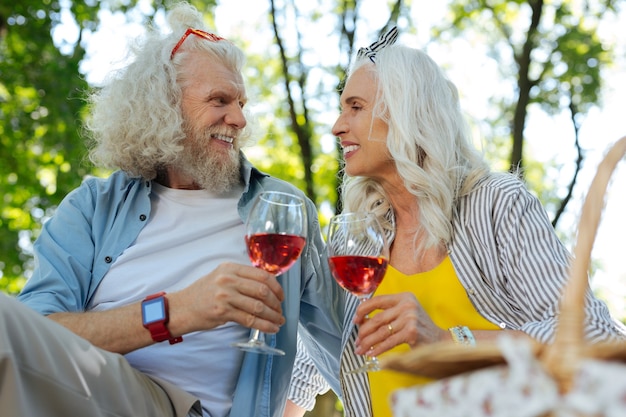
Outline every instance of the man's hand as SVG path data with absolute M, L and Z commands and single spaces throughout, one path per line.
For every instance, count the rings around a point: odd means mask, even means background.
M 281 304 L 285 293 L 274 275 L 254 267 L 232 263 L 224 263 L 183 290 L 167 294 L 170 318 L 167 327 L 174 338 L 195 331 L 209 330 L 230 321 L 269 333 L 276 333 L 285 322 L 282 312 Z M 74 313 L 55 313 L 48 316 L 97 346 L 110 351 L 123 354 L 153 344 L 150 333 L 142 326 L 141 301 L 130 305 L 105 311 Z
M 202 277 L 185 289 L 170 295 L 170 315 L 173 326 L 181 326 L 180 330 L 186 333 L 199 330 L 208 330 L 228 322 L 235 322 L 244 326 L 257 329 L 269 333 L 276 333 L 281 325 L 285 323 L 285 319 L 282 315 L 281 303 L 284 298 L 284 291 L 274 275 L 254 267 L 231 263 L 226 263 L 221 265 L 209 274 Z

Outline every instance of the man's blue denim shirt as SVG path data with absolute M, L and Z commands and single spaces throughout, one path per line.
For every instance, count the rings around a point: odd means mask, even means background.
M 106 179 L 88 178 L 62 201 L 53 217 L 45 223 L 41 233 L 34 246 L 36 265 L 35 271 L 18 298 L 24 303 L 44 315 L 56 312 L 83 312 L 99 284 L 113 263 L 135 240 L 150 217 L 151 205 L 150 200 L 151 182 L 131 177 L 118 170 Z M 283 312 L 287 320 L 276 335 L 267 335 L 267 343 L 281 347 L 287 354 L 281 357 L 246 353 L 235 392 L 231 416 L 282 417 L 280 413 L 285 404 L 296 350 L 296 335 L 300 321 L 309 352 L 321 373 L 337 393 L 341 392 L 338 381 L 341 346 L 341 329 L 345 293 L 332 279 L 329 271 L 315 205 L 306 198 L 309 222 L 307 244 L 299 260 L 289 271 L 279 278 L 285 293 Z M 258 171 L 242 156 L 242 177 L 246 185 L 238 206 L 239 213 L 244 222 L 255 197 L 264 190 L 278 190 L 303 195 L 295 186 Z

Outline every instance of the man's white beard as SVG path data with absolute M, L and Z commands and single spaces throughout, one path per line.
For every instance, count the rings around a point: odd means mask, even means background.
M 183 142 L 184 148 L 177 161 L 176 165 L 183 173 L 191 177 L 198 186 L 216 194 L 222 194 L 231 190 L 236 185 L 240 183 L 240 170 L 239 149 L 235 142 L 231 149 L 223 148 L 214 150 L 221 145 L 210 143 L 216 139 L 210 139 L 211 134 L 216 132 L 225 133 L 223 129 L 215 128 L 200 132 L 187 130 L 187 139 Z M 236 133 L 230 131 L 228 134 L 236 138 Z

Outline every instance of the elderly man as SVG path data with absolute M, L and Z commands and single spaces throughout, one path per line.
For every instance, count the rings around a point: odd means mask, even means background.
M 294 363 L 301 369 L 314 369 L 304 354 L 296 356 L 297 327 L 304 329 L 304 339 L 318 341 L 307 350 L 336 391 L 344 292 L 329 279 L 315 208 L 311 201 L 306 199 L 309 218 L 307 244 L 298 262 L 279 279 L 274 275 L 250 265 L 244 244 L 244 223 L 253 200 L 263 190 L 280 190 L 303 196 L 294 186 L 257 171 L 239 151 L 248 136 L 244 109 L 247 99 L 241 72 L 244 54 L 229 41 L 200 29 L 203 16 L 183 2 L 172 9 L 168 18 L 173 33 L 163 35 L 151 30 L 145 42 L 136 48 L 134 61 L 91 97 L 91 113 L 87 125 L 92 145 L 89 157 L 99 166 L 117 170 L 107 179 L 90 178 L 65 198 L 35 244 L 37 267 L 17 300 L 0 297 L 0 407 L 4 416 L 253 416 L 282 417 Z M 269 342 L 287 352 L 283 357 L 243 352 L 230 344 L 246 339 L 251 327 L 269 333 Z M 308 398 L 291 398 L 297 405 Z

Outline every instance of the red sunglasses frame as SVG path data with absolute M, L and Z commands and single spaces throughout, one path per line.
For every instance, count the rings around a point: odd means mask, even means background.
M 211 42 L 217 42 L 226 39 L 217 35 L 201 30 L 192 28 L 188 28 L 176 45 L 173 48 L 171 52 L 170 59 L 171 60 L 180 47 L 188 36 L 192 34 L 198 36 Z

